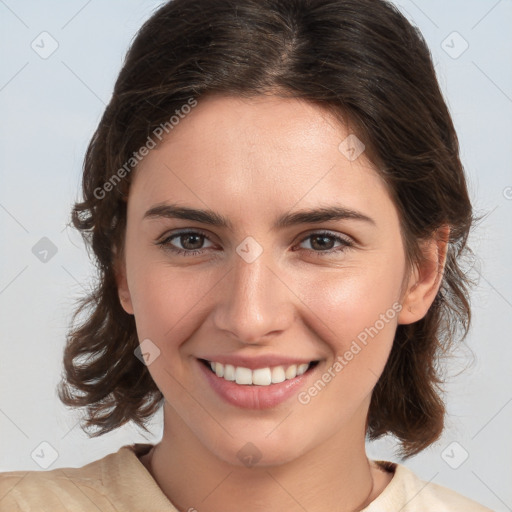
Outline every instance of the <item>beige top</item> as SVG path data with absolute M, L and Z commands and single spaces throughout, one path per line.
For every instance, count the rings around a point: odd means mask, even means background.
M 83 512 L 99 511 L 104 512 L 178 512 L 161 490 L 138 457 L 148 452 L 152 445 L 138 443 L 121 447 L 118 451 L 79 468 L 59 468 L 47 471 L 16 471 L 0 473 L 0 512 L 60 512 L 64 511 Z M 382 493 L 361 512 L 448 512 L 492 512 L 491 510 L 443 486 L 422 481 L 409 469 L 401 464 L 383 461 L 374 461 L 381 467 L 395 474 Z

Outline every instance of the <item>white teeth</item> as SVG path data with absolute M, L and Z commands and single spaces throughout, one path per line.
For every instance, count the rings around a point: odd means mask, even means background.
M 297 365 L 290 365 L 286 370 L 285 375 L 286 379 L 291 379 L 297 376 Z
M 215 372 L 218 377 L 223 377 L 224 375 L 224 367 L 223 365 L 219 363 L 215 363 Z
M 232 365 L 227 364 L 229 365 L 225 365 L 224 370 L 224 379 L 230 381 L 235 381 L 236 376 L 235 375 L 235 367 Z
M 252 383 L 256 385 L 267 386 L 271 384 L 271 371 L 269 367 L 265 368 L 257 369 L 252 372 Z
M 297 375 L 301 375 L 305 373 L 307 370 L 309 366 L 309 364 L 305 363 L 303 364 L 298 365 L 297 370 Z
M 235 371 L 235 380 L 237 384 L 241 384 L 248 385 L 252 384 L 252 372 L 250 369 L 242 367 L 237 367 Z M 219 364 L 218 362 L 217 365 Z
M 253 370 L 243 367 L 237 367 L 228 364 L 224 365 L 218 362 L 209 362 L 211 369 L 217 376 L 229 381 L 234 381 L 240 385 L 249 385 L 266 386 L 283 382 L 304 374 L 310 366 L 310 363 L 305 363 L 298 365 L 294 364 L 287 367 L 281 366 L 277 366 L 272 368 L 268 367 Z
M 271 377 L 272 379 L 272 383 L 280 383 L 285 381 L 286 379 L 284 368 L 282 366 L 278 366 L 273 368 L 272 369 L 272 373 Z

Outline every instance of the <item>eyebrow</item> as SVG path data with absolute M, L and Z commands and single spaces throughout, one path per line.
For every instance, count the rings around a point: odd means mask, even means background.
M 302 210 L 284 214 L 277 219 L 273 226 L 274 230 L 301 224 L 314 223 L 320 223 L 335 220 L 355 220 L 367 222 L 375 226 L 376 222 L 371 218 L 357 211 L 343 207 L 333 205 L 333 206 Z M 225 217 L 211 210 L 204 210 L 192 208 L 176 204 L 161 203 L 154 206 L 145 213 L 143 219 L 168 218 L 174 218 L 194 221 L 212 226 L 233 229 L 232 223 Z

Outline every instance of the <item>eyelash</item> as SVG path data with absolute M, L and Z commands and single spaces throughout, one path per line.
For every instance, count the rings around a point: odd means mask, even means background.
M 175 233 L 155 243 L 166 251 L 170 251 L 175 254 L 182 255 L 186 257 L 198 255 L 203 253 L 205 249 L 193 250 L 187 250 L 176 248 L 169 243 L 172 239 L 187 235 L 198 235 L 208 240 L 209 240 L 208 236 L 200 231 L 182 231 L 184 232 Z M 342 243 L 343 246 L 325 251 L 316 251 L 312 249 L 304 249 L 318 257 L 323 257 L 327 255 L 331 255 L 337 253 L 342 253 L 348 249 L 352 248 L 354 245 L 351 241 L 333 234 L 327 231 L 318 231 L 310 234 L 302 239 L 299 244 L 310 238 L 317 236 L 324 236 L 333 239 Z

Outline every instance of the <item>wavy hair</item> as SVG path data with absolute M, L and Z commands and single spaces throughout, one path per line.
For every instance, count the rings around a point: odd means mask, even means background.
M 443 431 L 445 412 L 439 359 L 467 335 L 470 323 L 469 278 L 460 264 L 471 252 L 466 242 L 474 220 L 455 129 L 438 84 L 429 50 L 419 30 L 409 23 L 396 7 L 384 0 L 172 0 L 157 9 L 139 30 L 126 56 L 109 103 L 87 148 L 83 168 L 83 200 L 73 205 L 72 222 L 92 250 L 99 276 L 90 294 L 81 298 L 73 318 L 64 353 L 64 373 L 57 392 L 64 405 L 86 408 L 85 429 L 91 437 L 101 435 L 132 421 L 146 430 L 146 421 L 161 407 L 163 398 L 146 367 L 133 353 L 139 345 L 134 320 L 120 305 L 115 277 L 116 258 L 123 250 L 126 221 L 126 202 L 138 152 L 161 125 L 192 99 L 199 101 L 209 93 L 245 97 L 268 94 L 299 98 L 321 105 L 344 122 L 350 122 L 388 188 L 398 210 L 408 267 L 421 261 L 421 241 L 429 239 L 442 224 L 450 227 L 446 264 L 439 292 L 425 317 L 410 325 L 398 325 L 389 359 L 373 392 L 367 420 L 367 437 L 372 440 L 389 433 L 399 439 L 402 458 L 415 455 L 438 439 Z

